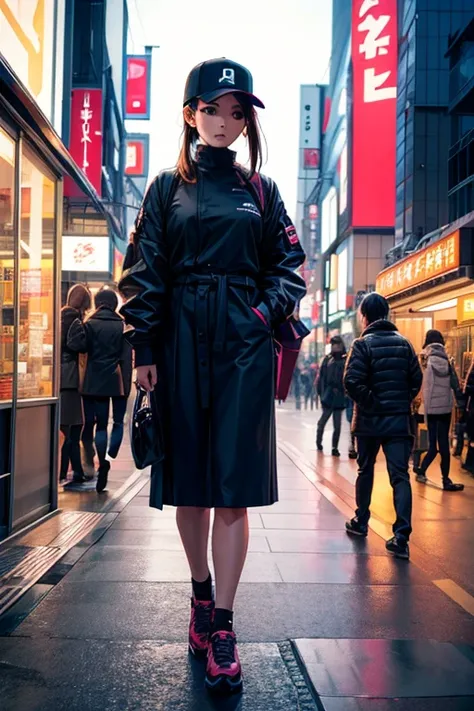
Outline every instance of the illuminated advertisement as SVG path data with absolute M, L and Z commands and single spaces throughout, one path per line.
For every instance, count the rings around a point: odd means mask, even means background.
M 150 89 L 151 67 L 151 55 L 130 55 L 127 58 L 125 113 L 125 119 L 142 119 L 146 120 L 150 119 Z
M 110 247 L 109 239 L 106 237 L 67 235 L 63 237 L 62 246 L 62 271 L 109 272 L 110 260 Z
M 76 162 L 94 187 L 100 197 L 101 193 L 102 161 L 102 89 L 74 89 L 72 93 L 71 106 L 71 126 L 69 151 Z M 81 195 L 79 189 L 72 180 L 68 179 L 65 182 L 65 195 L 70 196 Z
M 407 258 L 402 260 L 392 267 L 386 269 L 379 274 L 376 281 L 376 288 L 377 292 L 387 297 L 406 290 L 441 275 L 457 269 L 460 264 L 460 233 L 457 231 Z

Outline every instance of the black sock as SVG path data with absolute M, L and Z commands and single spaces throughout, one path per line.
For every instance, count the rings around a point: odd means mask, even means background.
M 223 630 L 231 632 L 233 631 L 233 611 L 228 610 L 220 608 L 216 608 L 215 613 L 213 627 L 214 631 Z
M 212 578 L 210 572 L 208 577 L 205 581 L 201 582 L 196 581 L 192 577 L 192 583 L 193 593 L 196 600 L 205 601 L 212 601 Z

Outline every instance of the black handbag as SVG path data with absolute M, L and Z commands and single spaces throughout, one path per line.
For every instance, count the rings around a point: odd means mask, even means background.
M 143 469 L 158 463 L 164 459 L 164 454 L 160 421 L 150 393 L 137 384 L 137 392 L 134 405 L 131 427 L 131 448 L 133 457 L 135 464 L 138 469 Z

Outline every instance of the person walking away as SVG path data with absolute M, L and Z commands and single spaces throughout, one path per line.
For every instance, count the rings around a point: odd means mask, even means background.
M 343 383 L 343 379 L 346 355 L 346 351 L 343 339 L 339 336 L 331 337 L 331 353 L 324 358 L 321 367 L 318 382 L 318 391 L 323 411 L 318 423 L 316 442 L 318 451 L 323 451 L 323 437 L 326 424 L 332 415 L 333 421 L 332 456 L 339 457 L 340 453 L 338 448 L 341 430 L 342 418 L 342 413 L 346 406 L 346 400 Z
M 464 392 L 466 403 L 465 417 L 466 423 L 466 432 L 468 440 L 466 458 L 462 466 L 462 468 L 474 475 L 474 358 L 473 361 L 468 372 L 464 388 Z
M 354 402 L 353 431 L 357 438 L 358 458 L 358 475 L 356 483 L 356 499 L 357 507 L 354 518 L 346 524 L 347 533 L 359 536 L 367 536 L 376 457 L 382 446 L 393 492 L 396 520 L 393 526 L 394 535 L 386 544 L 387 551 L 399 558 L 409 559 L 409 538 L 411 533 L 412 497 L 408 468 L 413 442 L 411 419 L 411 405 L 422 385 L 422 374 L 418 359 L 411 344 L 398 331 L 395 325 L 388 320 L 389 308 L 387 300 L 375 291 L 365 296 L 360 306 L 359 315 L 363 331 L 361 337 L 354 341 L 346 364 L 344 383 L 348 395 Z
M 164 504 L 177 507 L 177 524 L 190 567 L 192 588 L 189 648 L 193 655 L 207 658 L 205 684 L 210 691 L 236 692 L 242 689 L 242 675 L 233 623 L 233 604 L 248 548 L 248 507 L 272 505 L 277 499 L 275 416 L 275 365 L 272 329 L 289 318 L 306 291 L 304 281 L 295 271 L 306 258 L 274 182 L 258 173 L 261 162 L 261 144 L 255 105 L 264 107 L 253 94 L 251 73 L 244 67 L 226 58 L 207 60 L 189 72 L 183 105 L 184 139 L 176 170 L 160 173 L 147 192 L 134 237 L 140 261 L 123 274 L 119 289 L 128 300 L 120 311 L 131 326 L 130 338 L 134 347 L 138 383 L 151 392 L 163 417 L 164 460 L 152 468 L 150 506 L 161 509 Z M 235 163 L 236 154 L 227 148 L 243 133 L 248 137 L 250 170 Z M 212 544 L 216 582 L 215 599 L 208 562 L 208 544 L 211 508 L 215 509 Z
M 446 351 L 444 338 L 440 331 L 431 328 L 426 334 L 425 340 L 420 358 L 423 374 L 422 401 L 427 422 L 429 443 L 428 450 L 419 466 L 414 467 L 416 479 L 419 483 L 427 483 L 427 470 L 436 457 L 439 451 L 441 458 L 442 487 L 446 491 L 455 492 L 464 490 L 464 484 L 453 483 L 449 476 L 451 455 L 449 439 L 452 413 L 454 402 L 453 392 L 460 406 L 462 401 L 462 394 L 454 365 L 450 360 Z
M 309 409 L 308 408 L 308 403 L 310 403 L 312 408 L 313 376 L 312 378 L 312 373 L 308 365 L 305 365 L 301 373 L 301 380 L 303 388 L 305 410 Z
M 353 401 L 349 398 L 347 398 L 346 417 L 349 424 L 350 430 L 350 444 L 348 454 L 349 459 L 357 459 L 356 440 L 355 434 L 352 430 L 352 424 L 354 409 L 354 405 Z
M 89 291 L 83 284 L 76 284 L 70 288 L 67 297 L 66 304 L 61 310 L 61 359 L 60 382 L 60 430 L 63 437 L 60 458 L 60 481 L 66 481 L 70 463 L 73 471 L 72 484 L 84 483 L 86 479 L 81 461 L 80 440 L 84 422 L 82 400 L 79 390 L 80 383 L 79 366 L 79 354 L 75 351 L 70 349 L 67 344 L 68 334 L 73 323 L 76 319 L 82 322 L 85 314 L 91 307 L 91 296 Z
M 317 386 L 319 377 L 319 362 L 313 362 L 310 366 L 310 370 L 312 383 L 311 402 L 311 411 L 314 405 L 317 410 L 319 407 L 319 398 L 317 390 Z
M 132 367 L 132 351 L 124 335 L 124 321 L 116 311 L 118 304 L 117 294 L 112 288 L 103 287 L 95 296 L 95 310 L 84 324 L 77 319 L 70 328 L 67 347 L 78 352 L 87 353 L 87 362 L 82 389 L 85 417 L 85 423 L 82 437 L 89 464 L 93 467 L 94 443 L 99 461 L 98 475 L 96 489 L 98 493 L 104 491 L 107 485 L 110 463 L 107 459 L 108 427 L 111 400 L 113 409 L 113 427 L 108 454 L 110 458 L 115 458 L 119 451 L 123 436 L 123 425 L 129 393 L 131 389 Z
M 295 399 L 295 405 L 297 410 L 301 410 L 301 392 L 302 382 L 300 366 L 297 364 L 294 369 L 292 381 L 293 385 L 293 391 Z

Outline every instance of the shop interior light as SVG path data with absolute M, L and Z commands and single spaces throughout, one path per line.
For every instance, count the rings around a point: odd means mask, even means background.
M 428 306 L 422 308 L 417 310 L 419 312 L 434 312 L 447 309 L 452 308 L 457 306 L 458 298 L 454 298 L 449 300 Z

